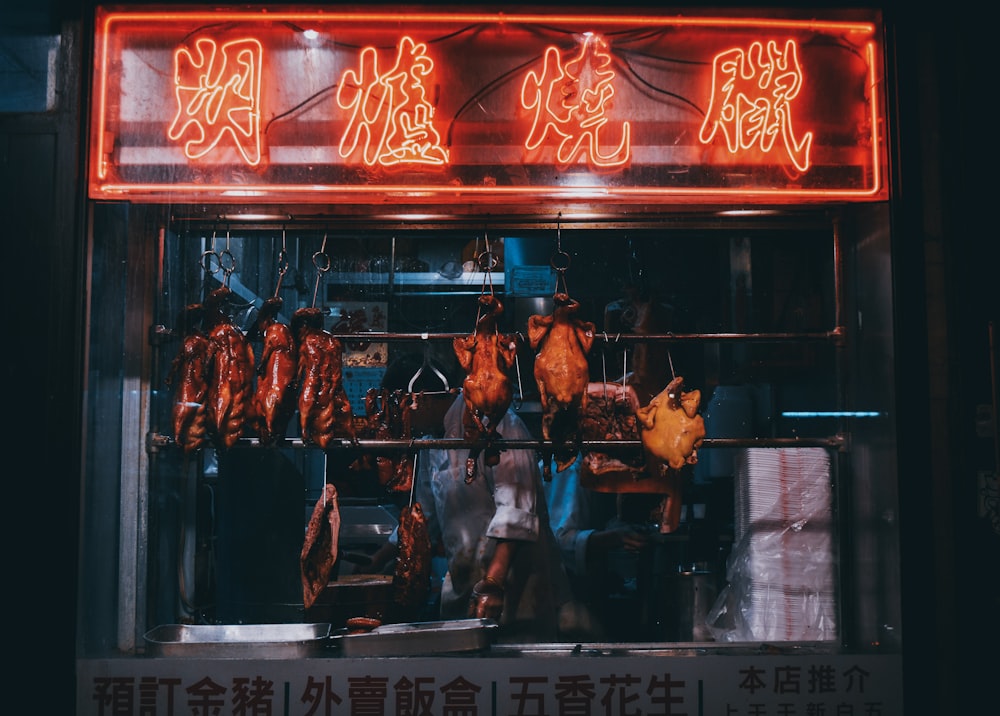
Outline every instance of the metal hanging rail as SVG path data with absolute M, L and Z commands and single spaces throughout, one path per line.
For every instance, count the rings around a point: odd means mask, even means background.
M 352 449 L 407 452 L 426 449 L 459 449 L 484 448 L 488 445 L 502 449 L 535 449 L 544 447 L 551 448 L 555 444 L 541 439 L 502 439 L 489 443 L 484 440 L 470 440 L 458 438 L 428 438 L 407 439 L 363 439 L 337 438 L 328 451 Z M 847 446 L 846 436 L 838 434 L 833 436 L 810 438 L 705 438 L 699 449 L 751 447 L 819 447 L 841 450 Z M 603 452 L 627 451 L 643 448 L 640 440 L 584 440 L 574 445 L 584 452 L 592 451 Z M 153 433 L 148 436 L 147 447 L 150 451 L 177 447 L 173 438 L 165 434 Z M 273 447 L 320 449 L 315 446 L 306 444 L 299 438 L 287 438 L 277 443 Z M 240 438 L 237 447 L 260 448 L 259 439 L 252 437 Z
M 653 342 L 783 342 L 787 341 L 800 342 L 842 342 L 844 335 L 844 328 L 840 325 L 830 330 L 815 332 L 758 332 L 734 333 L 730 332 L 710 333 L 622 334 L 595 333 L 595 339 L 610 345 L 621 343 Z M 467 337 L 467 333 L 450 332 L 446 333 L 402 332 L 367 332 L 351 333 L 331 332 L 332 337 L 345 341 L 357 342 L 362 341 L 390 342 L 445 341 Z M 152 342 L 157 343 L 175 336 L 175 330 L 162 325 L 152 327 L 151 334 Z

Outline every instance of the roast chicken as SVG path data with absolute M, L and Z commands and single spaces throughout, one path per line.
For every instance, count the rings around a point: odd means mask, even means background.
M 291 328 L 276 319 L 283 305 L 280 296 L 266 299 L 261 308 L 258 319 L 258 329 L 263 339 L 263 348 L 257 372 L 258 380 L 252 403 L 252 423 L 257 432 L 261 445 L 270 445 L 283 438 L 296 408 L 297 347 Z
M 566 446 L 580 441 L 580 420 L 587 401 L 587 388 L 589 380 L 589 368 L 587 356 L 593 344 L 595 327 L 592 322 L 584 321 L 575 316 L 581 304 L 564 292 L 554 294 L 554 309 L 552 315 L 531 315 L 527 326 L 529 342 L 532 348 L 538 350 L 534 365 L 534 374 L 539 391 L 542 410 L 541 428 L 544 439 L 557 446 L 554 450 L 550 447 L 543 465 L 543 477 L 551 479 L 551 458 L 555 459 L 558 473 L 575 463 L 578 450 L 576 446 Z
M 646 452 L 661 460 L 674 470 L 679 470 L 687 464 L 695 464 L 697 460 L 697 449 L 701 444 L 706 432 L 703 419 L 698 412 L 701 398 L 700 390 L 682 391 L 683 378 L 679 376 L 671 381 L 662 392 L 656 396 L 644 407 L 639 408 L 637 415 L 641 430 L 641 441 Z
M 189 305 L 181 311 L 178 323 L 184 333 L 180 348 L 172 362 L 170 371 L 167 377 L 167 385 L 174 390 L 174 400 L 172 408 L 172 418 L 175 440 L 185 453 L 191 453 L 203 447 L 208 442 L 207 415 L 207 399 L 212 362 L 212 343 L 200 328 L 204 307 L 199 303 Z
M 666 495 L 661 502 L 660 532 L 667 533 L 674 531 L 679 526 L 682 502 L 682 477 L 678 471 L 686 465 L 697 463 L 697 449 L 701 444 L 706 432 L 702 417 L 698 412 L 700 404 L 700 390 L 682 391 L 683 378 L 679 376 L 671 381 L 664 390 L 652 399 L 649 404 L 637 411 L 642 444 L 647 457 L 647 469 L 656 476 L 663 478 L 667 482 Z
M 233 447 L 242 435 L 249 415 L 254 379 L 254 358 L 252 346 L 242 331 L 233 323 L 224 307 L 232 295 L 231 289 L 224 286 L 212 292 L 206 300 L 206 319 L 210 327 L 208 335 L 212 345 L 212 360 L 207 402 L 208 431 L 217 449 L 227 449 Z
M 305 444 L 316 445 L 324 449 L 328 448 L 337 437 L 355 439 L 352 409 L 342 381 L 343 350 L 341 342 L 324 329 L 322 313 L 318 308 L 301 308 L 294 313 L 292 319 L 293 332 L 297 338 L 298 358 L 297 380 L 299 388 L 298 405 L 302 440 Z
M 480 315 L 474 332 L 468 336 L 455 338 L 453 342 L 454 351 L 459 363 L 467 375 L 463 382 L 463 396 L 465 407 L 463 422 L 465 438 L 469 440 L 485 439 L 487 444 L 483 454 L 487 465 L 499 464 L 499 449 L 489 443 L 500 437 L 497 428 L 513 399 L 512 373 L 520 340 L 518 335 L 499 334 L 498 320 L 503 311 L 503 304 L 493 294 L 484 294 L 479 297 Z M 471 483 L 475 478 L 480 448 L 472 448 L 466 463 L 466 482 Z

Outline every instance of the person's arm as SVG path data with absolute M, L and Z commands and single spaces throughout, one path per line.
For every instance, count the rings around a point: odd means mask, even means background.
M 498 540 L 494 553 L 486 570 L 484 577 L 477 582 L 473 589 L 473 595 L 470 603 L 469 618 L 482 618 L 498 620 L 502 612 L 504 604 L 504 586 L 508 570 L 518 547 L 519 542 L 512 540 Z
M 618 526 L 594 531 L 590 535 L 586 547 L 586 556 L 588 560 L 607 553 L 611 550 L 620 548 L 629 551 L 638 551 L 646 545 L 648 537 L 629 526 Z
M 549 515 L 550 526 L 559 546 L 563 564 L 569 572 L 582 575 L 587 571 L 587 551 L 594 529 L 589 526 L 590 520 L 588 491 L 580 486 L 580 476 L 579 459 L 562 473 L 557 478 L 543 483 Z
M 488 480 L 492 487 L 495 511 L 484 535 L 495 542 L 495 548 L 482 577 L 474 586 L 468 612 L 470 617 L 499 619 L 504 605 L 504 593 L 507 575 L 519 545 L 523 542 L 536 542 L 539 536 L 538 500 L 541 496 L 541 474 L 537 460 L 530 450 L 508 450 L 501 453 L 499 464 L 491 468 L 485 468 L 479 479 Z M 500 433 L 512 440 L 530 436 L 527 427 L 513 412 L 508 411 L 499 427 Z

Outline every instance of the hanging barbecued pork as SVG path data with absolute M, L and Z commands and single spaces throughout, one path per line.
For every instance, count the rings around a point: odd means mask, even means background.
M 580 428 L 583 440 L 600 441 L 639 441 L 640 435 L 636 412 L 640 406 L 633 387 L 604 381 L 587 384 L 588 398 L 582 411 Z M 645 485 L 640 484 L 647 475 L 645 467 L 645 457 L 641 448 L 628 448 L 610 452 L 593 449 L 584 452 L 580 469 L 581 485 L 587 488 L 607 492 L 642 491 Z
M 394 602 L 400 619 L 411 621 L 417 617 L 429 594 L 432 562 L 432 547 L 427 522 L 420 504 L 416 502 L 401 509 L 397 533 L 398 539 L 398 552 L 393 581 Z
M 497 320 L 503 312 L 503 305 L 494 295 L 484 293 L 479 297 L 480 314 L 474 331 L 470 336 L 454 338 L 453 347 L 458 361 L 467 374 L 463 382 L 463 395 L 465 406 L 463 417 L 465 438 L 469 440 L 486 439 L 485 460 L 488 465 L 499 464 L 499 449 L 489 443 L 501 437 L 496 429 L 513 400 L 512 374 L 520 339 L 516 334 L 500 334 Z M 473 447 L 467 459 L 465 482 L 473 482 L 476 472 L 476 461 L 481 449 Z
M 542 437 L 552 444 L 547 447 L 543 470 L 544 479 L 551 479 L 551 459 L 555 460 L 558 473 L 575 463 L 580 439 L 580 422 L 586 403 L 589 378 L 589 366 L 587 356 L 593 344 L 595 324 L 575 317 L 581 304 L 564 292 L 554 294 L 554 309 L 551 315 L 533 315 L 529 317 L 527 329 L 531 348 L 538 350 L 534 365 L 534 374 L 539 391 L 542 410 Z
M 180 312 L 178 325 L 183 335 L 180 348 L 173 360 L 166 382 L 173 390 L 172 421 L 175 440 L 185 453 L 191 453 L 203 447 L 208 442 L 207 409 L 207 399 L 212 363 L 212 343 L 201 329 L 201 322 L 204 315 L 204 307 L 199 303 L 189 305 Z
M 412 436 L 410 424 L 413 402 L 410 395 L 398 389 L 394 390 L 372 387 L 366 392 L 365 401 L 366 415 L 363 426 L 356 434 L 360 439 L 389 440 L 408 439 Z M 364 452 L 352 465 L 352 469 L 363 471 L 373 471 L 380 486 L 391 492 L 409 492 L 412 485 L 413 475 L 413 455 L 394 450 L 384 451 L 373 450 Z
M 234 324 L 226 309 L 226 305 L 232 298 L 232 291 L 226 285 L 211 292 L 205 301 L 206 321 L 209 327 L 208 336 L 212 344 L 212 363 L 207 400 L 208 431 L 217 449 L 227 449 L 233 447 L 242 435 L 249 415 L 254 379 L 254 358 L 252 346 L 240 328 Z
M 292 316 L 292 328 L 297 340 L 298 352 L 298 405 L 302 439 L 305 444 L 316 445 L 324 449 L 328 448 L 336 438 L 355 438 L 352 409 L 342 381 L 343 351 L 341 341 L 323 328 L 323 314 L 319 308 L 299 308 Z
M 300 566 L 304 605 L 306 609 L 312 607 L 319 595 L 326 587 L 339 553 L 339 534 L 341 523 L 337 490 L 332 483 L 326 483 L 322 494 L 315 505 L 307 527 L 305 539 L 300 555 Z
M 259 365 L 257 369 L 258 379 L 252 402 L 252 424 L 258 435 L 261 445 L 271 445 L 284 437 L 296 407 L 297 346 L 291 328 L 276 319 L 284 301 L 279 297 L 273 297 L 264 301 L 258 315 L 257 328 L 263 339 L 263 347 Z

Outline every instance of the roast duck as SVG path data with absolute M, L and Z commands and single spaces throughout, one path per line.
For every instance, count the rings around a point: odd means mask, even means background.
M 341 522 L 337 490 L 332 483 L 327 483 L 321 496 L 317 501 L 309 521 L 300 557 L 300 566 L 304 605 L 306 609 L 310 608 L 327 585 L 334 565 L 338 559 L 339 537 Z
M 661 474 L 671 483 L 668 492 L 662 503 L 661 532 L 672 532 L 679 525 L 682 500 L 682 478 L 679 472 L 684 466 L 697 463 L 697 449 L 701 444 L 706 433 L 704 422 L 699 412 L 701 396 L 699 390 L 683 391 L 683 377 L 677 376 L 645 406 L 638 410 L 636 416 L 640 426 L 641 440 L 647 459 L 647 467 L 653 474 Z
M 207 422 L 209 435 L 218 449 L 227 449 L 233 447 L 242 435 L 250 412 L 254 377 L 254 356 L 252 347 L 246 336 L 232 321 L 224 307 L 232 299 L 232 292 L 226 285 L 211 292 L 205 301 L 206 319 L 210 344 L 211 362 L 207 396 Z
M 407 439 L 411 438 L 411 419 L 414 403 L 410 395 L 399 389 L 371 388 L 366 392 L 365 401 L 366 416 L 364 425 L 358 433 L 358 438 L 382 440 Z M 411 454 L 394 451 L 386 454 L 367 452 L 354 462 L 351 468 L 359 470 L 374 470 L 379 484 L 387 490 L 395 492 L 409 492 L 413 483 L 414 462 Z
M 479 299 L 480 312 L 474 332 L 467 337 L 456 337 L 453 341 L 454 351 L 460 365 L 467 374 L 463 382 L 463 396 L 465 407 L 463 415 L 464 436 L 468 440 L 486 439 L 484 455 L 486 465 L 499 464 L 499 448 L 492 445 L 492 441 L 501 437 L 497 428 L 513 399 L 512 373 L 520 340 L 518 335 L 499 334 L 498 320 L 503 311 L 503 304 L 493 294 L 482 294 Z M 476 477 L 476 461 L 482 448 L 471 449 L 466 465 L 466 482 L 471 483 Z
M 355 438 L 352 409 L 342 381 L 343 350 L 341 342 L 323 328 L 323 314 L 319 308 L 300 308 L 292 315 L 292 330 L 297 339 L 298 351 L 297 381 L 299 386 L 298 405 L 302 441 L 306 444 L 316 445 L 324 449 L 328 448 L 336 438 Z
M 181 311 L 178 321 L 183 333 L 180 349 L 173 360 L 166 384 L 173 389 L 172 422 L 176 442 L 186 454 L 196 451 L 204 446 L 208 440 L 207 415 L 207 400 L 212 363 L 212 343 L 200 327 L 205 308 L 200 303 L 189 305 Z
M 551 315 L 531 315 L 527 326 L 529 342 L 532 348 L 537 350 L 534 366 L 534 374 L 539 391 L 542 411 L 541 427 L 544 440 L 561 447 L 550 448 L 543 465 L 543 477 L 551 479 L 551 459 L 555 460 L 558 473 L 575 463 L 580 437 L 580 422 L 587 400 L 587 388 L 589 380 L 589 367 L 587 356 L 593 344 L 595 325 L 575 317 L 581 304 L 564 292 L 554 294 L 554 309 Z
M 291 328 L 276 319 L 283 303 L 281 297 L 273 297 L 265 300 L 258 314 L 257 330 L 263 342 L 260 364 L 257 369 L 257 384 L 252 401 L 251 422 L 258 435 L 261 445 L 270 445 L 283 438 L 296 408 L 297 345 Z

